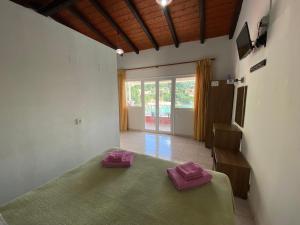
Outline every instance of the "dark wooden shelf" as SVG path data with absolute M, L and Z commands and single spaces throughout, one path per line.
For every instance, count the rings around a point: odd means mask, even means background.
M 213 128 L 214 132 L 216 130 L 221 130 L 231 132 L 237 132 L 241 133 L 241 130 L 236 126 L 232 124 L 226 124 L 218 123 L 214 123 L 214 130 Z
M 213 146 L 218 148 L 231 150 L 235 151 L 239 151 L 240 147 L 240 141 L 242 137 L 242 133 L 240 129 L 237 126 L 229 124 L 223 124 L 215 123 L 213 127 Z
M 222 149 L 214 148 L 215 161 L 219 164 L 230 165 L 238 167 L 246 168 L 250 168 L 249 164 L 248 163 L 240 152 L 233 152 L 226 150 Z
M 228 124 L 214 124 L 213 129 L 213 150 L 214 166 L 215 170 L 224 173 L 229 177 L 232 187 L 234 195 L 242 198 L 247 199 L 247 195 L 249 190 L 250 166 L 240 151 L 240 142 L 242 137 L 242 133 L 240 129 L 236 126 Z
M 250 171 L 250 167 L 248 163 L 240 152 L 234 152 L 222 149 L 215 148 L 213 149 L 214 153 L 214 166 L 216 171 L 224 173 L 229 177 L 232 186 L 233 192 L 235 196 L 240 197 L 247 200 L 249 188 Z

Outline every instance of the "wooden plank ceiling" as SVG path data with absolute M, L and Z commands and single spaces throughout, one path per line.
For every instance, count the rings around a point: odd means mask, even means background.
M 180 43 L 199 40 L 199 44 L 204 43 L 205 39 L 227 35 L 232 38 L 240 12 L 243 0 L 174 0 L 167 8 L 162 8 L 157 4 L 155 0 L 11 0 L 17 3 L 34 10 L 46 16 L 50 16 L 57 21 L 87 36 L 113 48 L 121 47 L 125 52 L 134 52 L 139 53 L 140 50 L 154 48 L 158 51 L 160 46 L 172 45 L 178 47 Z

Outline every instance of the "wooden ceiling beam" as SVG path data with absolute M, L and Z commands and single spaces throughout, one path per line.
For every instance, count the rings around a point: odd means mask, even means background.
M 91 30 L 101 39 L 105 42 L 105 44 L 114 49 L 116 49 L 116 46 L 107 39 L 102 32 L 101 32 L 85 17 L 76 7 L 72 6 L 71 6 L 68 8 L 70 12 L 71 12 L 73 16 L 77 17 L 83 24 Z
M 78 0 L 54 0 L 46 6 L 38 10 L 38 13 L 43 14 L 45 16 L 51 16 L 53 15 L 62 9 L 70 6 L 76 2 Z
M 205 15 L 205 0 L 199 0 L 199 8 L 200 24 L 200 40 L 203 45 L 205 41 L 205 18 L 206 20 Z
M 242 6 L 243 0 L 238 0 L 236 4 L 234 13 L 232 23 L 231 22 L 231 27 L 229 33 L 229 39 L 232 39 L 234 35 L 235 31 L 238 21 L 240 13 Z
M 10 0 L 13 2 L 23 6 L 27 8 L 32 9 L 35 11 L 38 11 L 36 10 L 41 8 L 41 4 L 37 2 L 30 0 L 25 1 L 23 0 Z
M 171 17 L 170 12 L 168 7 L 163 7 L 162 9 L 166 20 L 170 31 L 172 36 L 173 41 L 176 48 L 180 47 L 179 46 L 179 43 L 177 35 L 175 29 L 173 21 Z
M 158 50 L 159 50 L 159 46 L 154 37 L 151 33 L 148 27 L 142 18 L 139 12 L 136 7 L 132 1 L 133 0 L 124 0 L 127 6 L 130 10 L 141 27 L 152 44 L 155 49 Z
M 119 33 L 122 37 L 127 43 L 136 53 L 137 54 L 139 54 L 139 50 L 135 45 L 125 33 L 120 27 L 113 19 L 100 3 L 96 0 L 89 0 L 90 2 L 101 15 L 108 21 L 118 34 Z

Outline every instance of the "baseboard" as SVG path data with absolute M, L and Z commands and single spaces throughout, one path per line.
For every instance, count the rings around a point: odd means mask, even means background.
M 135 129 L 129 128 L 128 131 L 141 132 L 151 133 L 158 134 L 164 134 L 169 135 L 182 137 L 189 138 L 193 138 L 193 137 L 192 135 L 188 135 L 175 133 L 171 134 L 171 133 L 158 132 L 152 131 L 147 131 L 139 129 Z
M 188 138 L 193 138 L 193 136 L 192 135 L 188 135 L 175 133 L 174 132 L 174 136 L 176 136 Z

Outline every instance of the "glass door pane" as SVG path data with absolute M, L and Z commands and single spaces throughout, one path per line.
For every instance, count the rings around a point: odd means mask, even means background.
M 144 84 L 144 92 L 145 112 L 145 129 L 155 131 L 156 129 L 156 82 L 154 81 L 145 81 Z
M 163 81 L 159 81 L 159 131 L 167 132 L 171 132 L 171 113 L 172 109 L 171 105 L 172 87 L 172 81 L 170 80 L 161 80 Z
M 195 77 L 187 77 L 183 78 L 176 78 L 175 91 L 175 108 L 187 109 L 191 109 L 194 108 L 194 97 L 195 81 Z

